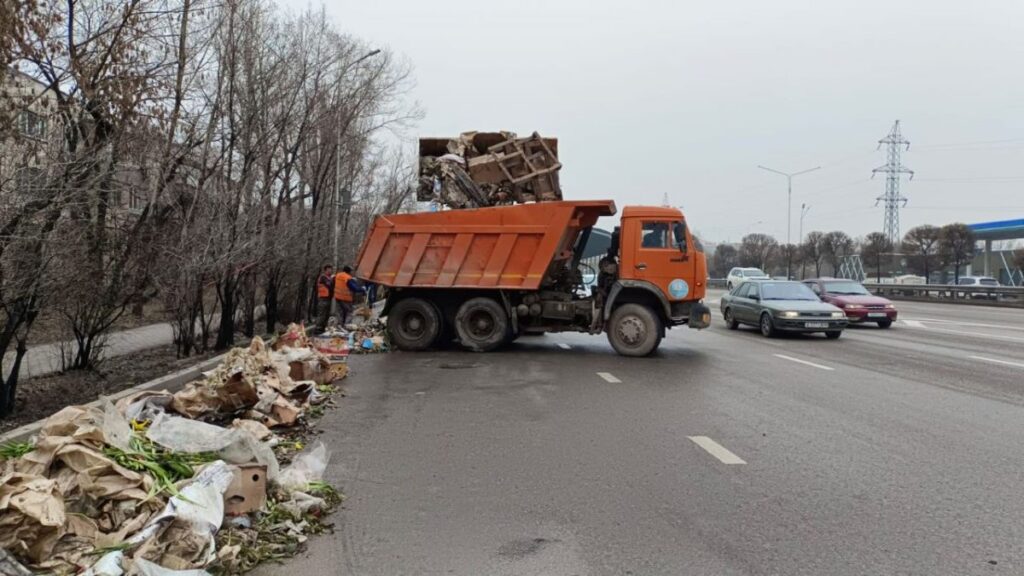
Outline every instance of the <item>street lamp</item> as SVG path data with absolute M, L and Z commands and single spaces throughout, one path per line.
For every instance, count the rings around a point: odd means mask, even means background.
M 788 173 L 766 167 L 762 165 L 757 165 L 761 169 L 787 177 L 787 244 L 791 244 L 791 208 L 792 186 L 792 178 L 796 176 L 808 173 L 820 169 L 820 166 L 798 172 Z M 787 265 L 787 275 L 792 276 L 791 271 Z
M 798 242 L 802 243 L 803 239 L 803 224 L 804 218 L 811 208 L 811 206 L 803 203 L 801 205 L 801 211 L 799 229 L 799 235 Z

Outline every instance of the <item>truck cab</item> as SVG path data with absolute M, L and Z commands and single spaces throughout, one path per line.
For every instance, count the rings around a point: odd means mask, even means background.
M 631 206 L 624 208 L 618 233 L 618 275 L 611 284 L 604 306 L 604 320 L 613 345 L 621 353 L 633 348 L 642 353 L 650 344 L 650 338 L 646 333 L 647 327 L 654 325 L 660 333 L 653 337 L 660 342 L 666 328 L 687 324 L 694 328 L 704 328 L 710 324 L 710 312 L 701 302 L 705 296 L 707 275 L 706 258 L 699 244 L 692 235 L 681 211 L 675 208 Z M 644 316 L 651 311 L 657 316 L 656 322 Z M 633 318 L 623 318 L 623 314 L 631 314 Z

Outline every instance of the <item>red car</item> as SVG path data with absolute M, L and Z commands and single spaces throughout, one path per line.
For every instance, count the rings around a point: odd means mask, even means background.
M 858 282 L 854 280 L 831 278 L 818 278 L 804 281 L 822 300 L 844 310 L 850 323 L 874 322 L 881 328 L 889 328 L 897 317 L 897 311 L 891 301 L 885 298 L 873 295 Z

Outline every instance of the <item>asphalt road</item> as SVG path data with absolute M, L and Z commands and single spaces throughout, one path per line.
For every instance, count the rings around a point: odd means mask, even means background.
M 327 475 L 349 495 L 333 535 L 313 539 L 308 556 L 288 564 L 288 573 L 392 576 L 406 574 L 505 575 L 759 575 L 1024 574 L 1024 311 L 936 304 L 899 303 L 902 320 L 890 329 L 850 328 L 835 342 L 816 335 L 765 339 L 753 329 L 727 330 L 718 315 L 708 331 L 672 330 L 655 358 L 629 359 L 616 356 L 602 336 L 558 335 L 524 339 L 500 353 L 398 353 L 354 358 L 347 398 L 323 420 L 324 436 L 334 453 Z

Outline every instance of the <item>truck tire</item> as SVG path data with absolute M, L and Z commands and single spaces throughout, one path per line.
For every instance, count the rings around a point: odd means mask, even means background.
M 477 297 L 467 301 L 460 306 L 455 317 L 455 327 L 462 345 L 471 351 L 482 352 L 493 350 L 506 342 L 509 332 L 509 319 L 503 307 L 493 299 L 485 297 Z
M 435 306 L 430 302 L 420 298 L 405 298 L 394 305 L 388 315 L 387 329 L 391 343 L 401 350 L 414 351 L 426 350 L 434 344 L 441 330 L 441 319 Z
M 613 311 L 607 328 L 608 339 L 613 348 L 621 355 L 636 357 L 647 356 L 654 352 L 660 344 L 662 332 L 662 323 L 657 314 L 647 306 L 629 303 L 624 304 Z

